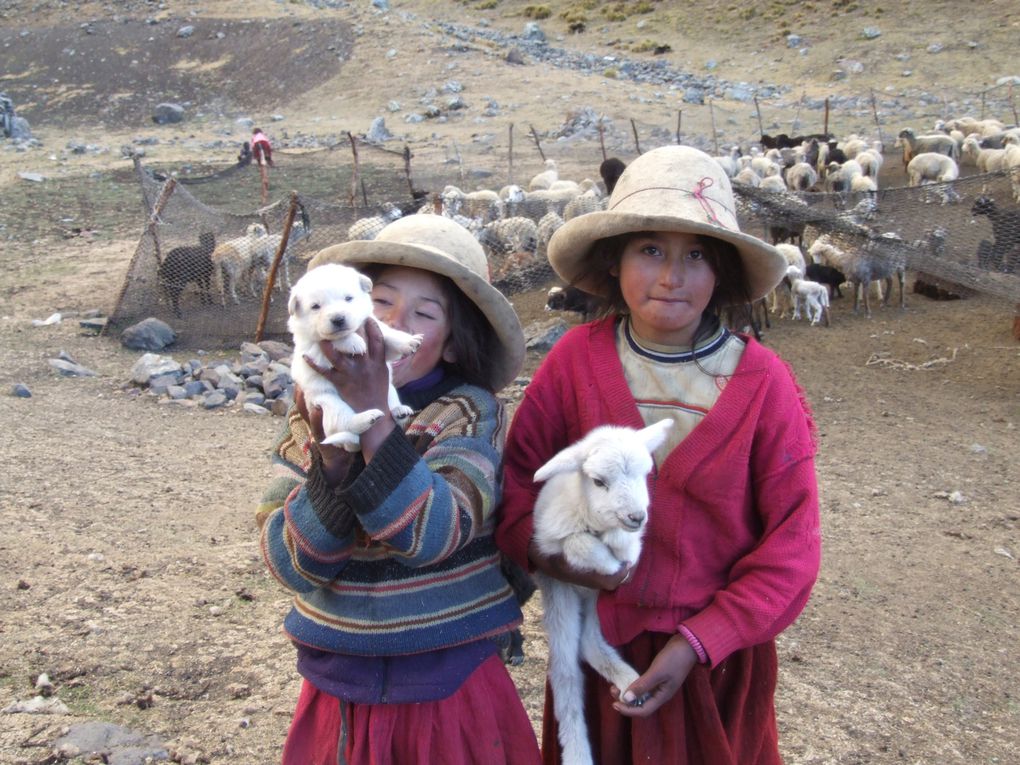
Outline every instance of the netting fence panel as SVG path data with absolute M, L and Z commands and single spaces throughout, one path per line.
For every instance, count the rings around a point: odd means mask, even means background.
M 280 158 L 271 172 L 272 189 L 291 188 L 300 208 L 264 324 L 264 336 L 285 338 L 287 288 L 303 273 L 309 257 L 323 247 L 357 238 L 369 238 L 398 215 L 443 211 L 474 231 L 487 253 L 493 284 L 509 295 L 558 282 L 544 254 L 550 235 L 566 218 L 603 207 L 604 199 L 538 191 L 517 202 L 506 193 L 509 180 L 523 187 L 553 159 L 561 177 L 577 181 L 595 178 L 605 153 L 595 116 L 581 111 L 564 135 L 548 134 L 540 142 L 521 129 L 513 138 L 513 152 L 506 151 L 506 136 L 482 135 L 470 145 L 446 144 L 422 160 L 402 151 L 365 144 L 339 143 L 327 150 L 274 152 Z M 258 174 L 250 168 L 230 167 L 199 177 L 178 176 L 168 194 L 168 179 L 138 164 L 137 173 L 147 211 L 162 205 L 145 226 L 110 325 L 113 329 L 152 315 L 174 326 L 182 346 L 229 347 L 254 336 L 259 320 L 268 268 L 290 207 L 288 197 L 257 210 Z M 1020 304 L 1020 212 L 1014 192 L 1020 181 L 1004 173 L 965 176 L 951 183 L 908 188 L 896 152 L 888 151 L 878 192 L 868 194 L 776 193 L 734 184 L 742 228 L 771 241 L 779 228 L 801 233 L 803 248 L 824 233 L 844 247 L 880 261 L 896 263 L 963 291 L 983 292 Z M 674 141 L 672 130 L 639 124 L 642 152 Z M 614 155 L 628 162 L 637 155 L 637 145 L 622 151 L 618 139 Z M 706 140 L 686 141 L 711 152 Z M 461 197 L 452 202 L 448 186 Z

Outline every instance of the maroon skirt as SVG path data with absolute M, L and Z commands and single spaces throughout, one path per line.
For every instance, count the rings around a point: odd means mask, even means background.
M 283 751 L 282 765 L 479 765 L 537 765 L 541 760 L 535 734 L 512 680 L 498 655 L 493 655 L 479 666 L 452 696 L 438 701 L 404 704 L 352 704 L 320 691 L 305 680 Z
M 595 762 L 605 765 L 628 765 L 632 763 L 649 763 L 675 765 L 781 765 L 774 707 L 777 667 L 775 643 L 769 642 L 733 654 L 712 671 L 702 665 L 696 665 L 675 696 L 649 718 L 627 718 L 614 710 L 608 684 L 585 665 L 586 718 Z M 639 672 L 644 672 L 671 636 L 657 633 L 644 633 L 620 650 L 621 655 Z M 559 765 L 560 751 L 550 689 L 547 684 L 543 728 L 543 765 Z

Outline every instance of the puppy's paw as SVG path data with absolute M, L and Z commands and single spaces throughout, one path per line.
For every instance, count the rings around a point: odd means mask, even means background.
M 367 344 L 364 338 L 357 334 L 352 333 L 339 340 L 334 343 L 334 347 L 339 351 L 345 354 L 353 356 L 363 356 L 367 351 Z
M 421 334 L 416 334 L 411 337 L 407 344 L 405 353 L 409 355 L 415 353 L 421 346 L 424 340 L 424 336 Z
M 382 418 L 384 414 L 380 409 L 370 409 L 356 414 L 349 420 L 348 425 L 349 430 L 353 433 L 360 434 L 366 431 Z
M 414 410 L 410 407 L 405 405 L 400 405 L 390 410 L 392 416 L 396 419 L 402 419 L 408 417 L 413 414 Z

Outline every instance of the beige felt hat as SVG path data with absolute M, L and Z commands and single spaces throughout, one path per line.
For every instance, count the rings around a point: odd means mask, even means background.
M 332 261 L 356 267 L 371 264 L 378 264 L 418 268 L 448 277 L 485 315 L 496 334 L 499 344 L 493 363 L 497 390 L 512 382 L 520 371 L 525 354 L 525 341 L 518 317 L 512 305 L 489 281 L 487 258 L 478 240 L 462 226 L 443 216 L 427 214 L 414 214 L 390 223 L 373 240 L 348 242 L 331 246 L 320 251 L 310 260 L 309 269 Z
M 593 294 L 600 294 L 596 280 L 587 276 L 587 261 L 592 245 L 598 240 L 630 232 L 659 231 L 690 233 L 717 238 L 735 246 L 742 260 L 752 300 L 765 297 L 785 276 L 787 262 L 776 249 L 757 238 L 740 232 L 737 220 L 734 197 L 729 179 L 718 163 L 702 151 L 686 146 L 665 146 L 643 154 L 628 165 L 616 184 L 606 209 L 573 218 L 556 231 L 548 245 L 549 262 L 563 280 Z

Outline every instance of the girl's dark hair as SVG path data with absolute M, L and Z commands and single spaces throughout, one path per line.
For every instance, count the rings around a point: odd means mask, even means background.
M 441 362 L 448 374 L 455 375 L 468 383 L 494 392 L 496 385 L 494 378 L 495 368 L 489 361 L 495 354 L 500 341 L 487 317 L 448 277 L 431 272 L 438 279 L 448 306 L 450 329 L 449 344 L 455 358 L 454 362 Z M 386 264 L 367 264 L 359 270 L 374 281 L 390 266 Z
M 703 247 L 705 257 L 717 279 L 717 285 L 703 313 L 691 345 L 695 347 L 700 340 L 713 334 L 719 326 L 722 308 L 735 305 L 744 305 L 750 302 L 749 288 L 742 261 L 735 246 L 722 240 L 708 236 L 697 236 Z M 633 238 L 647 236 L 652 232 L 629 232 L 598 240 L 593 244 L 587 259 L 588 266 L 586 274 L 594 282 L 591 286 L 603 296 L 595 310 L 596 316 L 603 317 L 614 314 L 628 314 L 629 310 L 623 296 L 618 277 L 610 272 L 618 268 L 626 245 Z

